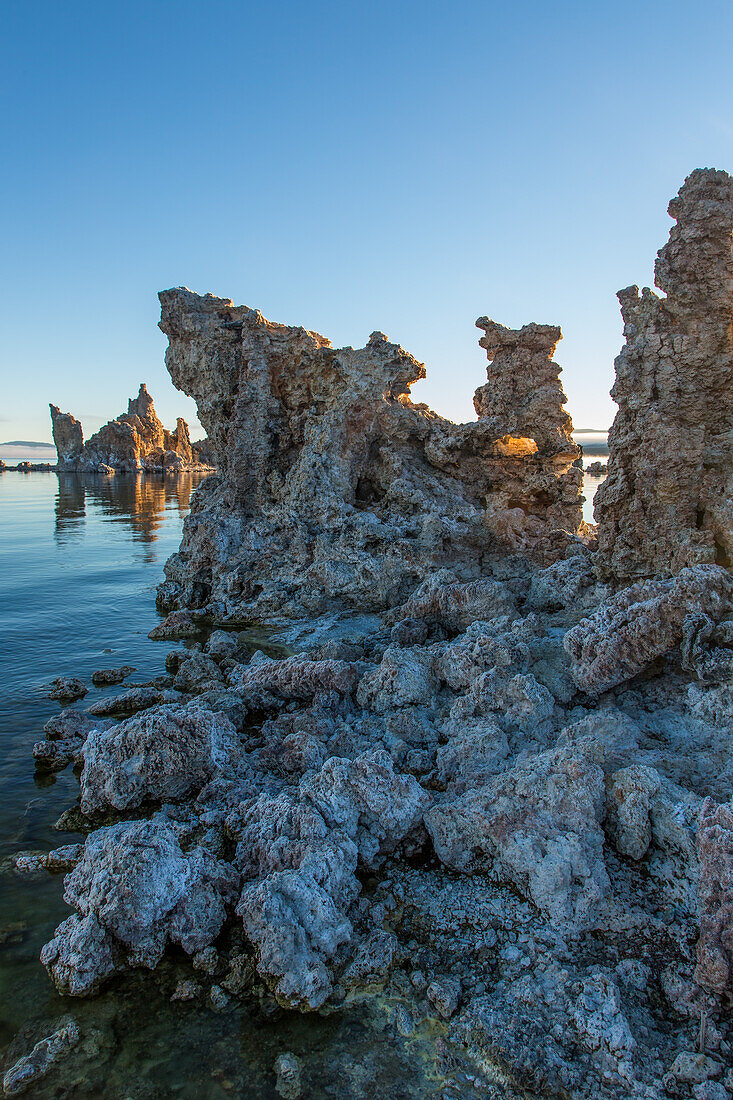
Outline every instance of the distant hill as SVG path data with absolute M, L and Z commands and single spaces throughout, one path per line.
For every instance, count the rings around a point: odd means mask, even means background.
M 42 448 L 55 450 L 55 445 L 50 443 L 24 440 L 13 440 L 0 443 L 0 447 L 13 446 L 33 448 Z
M 584 428 L 573 428 L 573 434 L 608 434 L 608 429 Z

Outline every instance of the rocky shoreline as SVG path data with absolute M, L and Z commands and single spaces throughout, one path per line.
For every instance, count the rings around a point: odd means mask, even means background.
M 59 467 L 55 464 L 49 463 L 37 463 L 29 461 L 23 461 L 19 462 L 15 465 L 8 465 L 4 460 L 0 459 L 0 473 L 5 471 L 12 472 L 57 472 Z
M 172 644 L 159 677 L 51 719 L 33 757 L 47 771 L 75 767 L 81 796 L 64 820 L 87 835 L 83 843 L 14 857 L 15 873 L 65 872 L 64 898 L 72 910 L 43 949 L 42 959 L 59 993 L 74 999 L 178 954 L 185 973 L 171 995 L 224 1013 L 236 1002 L 328 1017 L 376 1004 L 385 1032 L 396 1046 L 419 1042 L 430 1074 L 413 1095 L 726 1100 L 733 1092 L 733 578 L 721 556 L 733 531 L 715 497 L 733 465 L 713 443 L 723 436 L 716 376 L 686 358 L 706 297 L 689 292 L 697 277 L 727 288 L 727 321 L 733 308 L 733 179 L 705 169 L 690 176 L 669 211 L 680 221 L 660 255 L 668 299 L 644 308 L 657 328 L 643 340 L 623 291 L 628 343 L 617 362 L 620 402 L 597 530 L 580 521 L 580 460 L 552 356 L 560 329 L 539 324 L 512 331 L 481 317 L 489 380 L 476 394 L 477 423 L 453 426 L 408 397 L 423 366 L 378 332 L 364 349 L 335 349 L 319 334 L 269 323 L 256 311 L 181 289 L 161 294 L 171 377 L 194 397 L 217 454 L 218 473 L 200 487 L 157 598 L 166 615 L 150 636 Z M 696 513 L 691 480 L 640 515 L 633 496 L 641 420 L 657 464 L 666 462 L 668 403 L 688 387 L 705 411 L 686 458 L 707 464 Z M 83 1037 L 72 1017 L 6 1071 L 5 1091 L 12 1096 L 75 1053 Z M 309 1067 L 286 1053 L 272 1069 L 280 1096 L 314 1096 Z M 62 705 L 85 699 L 88 684 L 64 679 L 51 688 Z M 344 1077 L 341 1095 L 380 1095 L 366 1068 L 358 1083 Z M 721 357 L 722 305 L 703 329 Z M 122 684 L 133 669 L 99 669 L 97 682 Z M 659 372 L 668 337 L 678 373 Z

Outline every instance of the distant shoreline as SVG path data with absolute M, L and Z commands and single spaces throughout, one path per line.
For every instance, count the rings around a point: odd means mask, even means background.
M 55 445 L 51 443 L 35 441 L 17 440 L 1 442 L 0 447 L 12 447 L 32 449 L 48 449 L 55 450 Z

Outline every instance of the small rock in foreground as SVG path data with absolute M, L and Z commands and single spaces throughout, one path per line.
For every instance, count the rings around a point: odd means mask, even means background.
M 21 1094 L 47 1074 L 54 1064 L 67 1055 L 80 1042 L 80 1032 L 77 1022 L 71 1017 L 63 1017 L 55 1031 L 35 1044 L 31 1052 L 21 1058 L 5 1072 L 3 1079 L 3 1089 L 6 1096 L 16 1096 Z

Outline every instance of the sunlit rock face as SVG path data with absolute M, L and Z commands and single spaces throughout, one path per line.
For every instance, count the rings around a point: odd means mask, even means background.
M 611 394 L 620 407 L 609 436 L 608 478 L 595 495 L 595 513 L 599 526 L 599 561 L 605 574 L 622 582 L 663 573 L 676 573 L 686 566 L 714 562 L 729 567 L 733 559 L 733 346 L 731 336 L 733 317 L 733 179 L 725 172 L 702 168 L 692 172 L 668 207 L 675 224 L 656 261 L 655 282 L 667 297 L 633 286 L 619 292 L 626 342 L 616 361 L 616 380 Z
M 475 324 L 486 333 L 478 342 L 485 350 L 490 364 L 487 384 L 475 391 L 474 404 L 478 417 L 491 419 L 497 434 L 534 440 L 542 454 L 578 454 L 578 450 L 572 439 L 572 420 L 564 409 L 565 397 L 559 378 L 561 369 L 552 357 L 561 338 L 561 329 L 556 326 L 529 324 L 518 330 L 511 330 L 483 316 Z
M 550 362 L 560 329 L 531 325 L 515 333 L 482 319 L 490 362 L 489 384 L 477 394 L 478 422 L 456 425 L 410 399 L 410 385 L 426 375 L 423 364 L 377 331 L 363 348 L 335 348 L 317 332 L 268 322 L 259 311 L 180 288 L 161 292 L 162 329 L 170 339 L 165 362 L 176 386 L 197 400 L 199 416 L 215 448 L 219 476 L 198 491 L 180 550 L 168 563 L 159 601 L 167 608 L 212 605 L 215 613 L 256 617 L 277 612 L 292 616 L 346 606 L 382 609 L 402 601 L 425 576 L 448 563 L 462 581 L 479 577 L 489 554 L 514 550 L 549 560 L 564 553 L 580 527 L 580 470 L 573 465 L 580 451 L 571 441 L 557 365 Z M 521 409 L 512 415 L 512 389 L 504 402 L 493 391 L 506 385 L 521 390 Z M 512 379 L 515 368 L 523 374 L 521 385 Z
M 84 443 L 82 423 L 70 414 L 61 412 L 57 406 L 50 404 L 50 409 L 54 443 L 57 449 L 57 458 L 59 470 L 71 470 L 75 468 L 81 455 Z
M 172 432 L 165 429 L 155 411 L 152 398 L 143 382 L 136 397 L 128 401 L 128 412 L 107 423 L 84 444 L 82 424 L 70 414 L 63 413 L 54 405 L 50 405 L 54 442 L 57 448 L 59 470 L 66 471 L 109 471 L 130 472 L 142 470 L 178 470 L 208 464 L 208 441 L 191 444 L 187 422 L 178 417 L 176 429 Z

